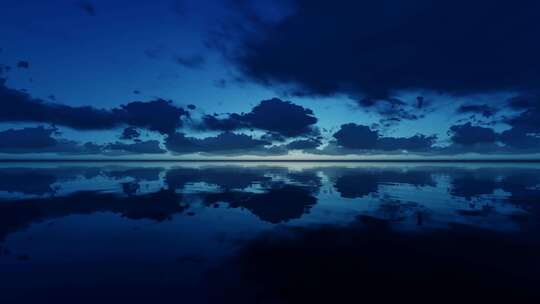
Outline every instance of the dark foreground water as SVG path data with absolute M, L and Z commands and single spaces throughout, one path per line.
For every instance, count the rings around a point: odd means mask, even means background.
M 5 163 L 0 165 L 0 303 L 316 303 L 385 302 L 390 300 L 423 303 L 505 300 L 511 303 L 537 303 L 540 295 L 540 164 L 367 163 L 275 163 Z

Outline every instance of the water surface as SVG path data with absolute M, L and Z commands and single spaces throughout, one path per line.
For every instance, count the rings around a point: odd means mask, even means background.
M 529 163 L 173 163 L 0 163 L 0 298 L 12 303 L 141 302 L 170 301 L 185 303 L 278 303 L 410 300 L 425 302 L 444 300 L 508 300 L 520 302 L 535 302 L 540 269 L 539 217 L 540 213 L 540 164 Z

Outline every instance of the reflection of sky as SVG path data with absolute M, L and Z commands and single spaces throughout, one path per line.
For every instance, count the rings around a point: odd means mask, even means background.
M 98 281 L 130 290 L 137 284 L 144 284 L 144 290 L 156 291 L 173 281 L 184 297 L 207 295 L 199 289 L 207 289 L 206 272 L 240 250 L 245 242 L 269 232 L 321 227 L 347 227 L 361 218 L 387 222 L 393 231 L 419 236 L 466 227 L 500 235 L 509 235 L 527 238 L 535 234 L 539 212 L 535 204 L 540 196 L 540 166 L 533 164 L 434 164 L 283 163 L 262 165 L 246 163 L 143 163 L 132 166 L 125 164 L 74 163 L 68 164 L 40 163 L 5 163 L 0 165 L 0 176 L 16 180 L 23 175 L 27 184 L 0 182 L 0 281 L 5 288 L 50 287 L 52 292 L 74 278 L 69 271 L 77 270 L 77 286 L 93 285 L 99 272 L 108 276 Z
M 25 177 L 29 180 L 28 185 L 4 184 L 0 192 L 4 204 L 23 204 L 29 199 L 41 199 L 46 211 L 48 199 L 65 197 L 82 192 L 110 194 L 121 197 L 136 196 L 141 197 L 169 189 L 178 194 L 178 203 L 187 207 L 181 214 L 194 213 L 196 217 L 219 212 L 223 218 L 230 212 L 264 220 L 263 209 L 250 210 L 250 206 L 239 204 L 240 208 L 229 208 L 240 201 L 261 198 L 267 193 L 289 186 L 304 189 L 306 194 L 316 198 L 316 204 L 312 206 L 306 205 L 303 214 L 283 216 L 280 221 L 291 225 L 348 223 L 360 214 L 391 220 L 402 227 L 418 225 L 418 217 L 422 215 L 422 227 L 443 227 L 451 223 L 469 224 L 496 229 L 519 229 L 518 225 L 509 219 L 516 214 L 526 215 L 529 211 L 507 201 L 512 194 L 502 189 L 507 176 L 526 173 L 535 175 L 540 168 L 526 164 L 504 165 L 461 164 L 452 166 L 447 164 L 436 165 L 390 164 L 379 166 L 372 164 L 316 164 L 304 163 L 263 165 L 246 163 L 233 165 L 194 163 L 176 164 L 169 163 L 157 164 L 147 163 L 135 168 L 128 165 L 104 165 L 97 167 L 93 164 L 82 163 L 67 165 L 43 164 L 4 164 L 0 170 L 4 176 L 14 179 Z M 205 205 L 204 201 L 213 194 L 237 195 L 218 197 L 217 206 Z M 522 191 L 534 191 L 534 185 L 524 182 Z M 478 189 L 462 188 L 472 181 L 478 184 Z M 275 203 L 274 209 L 283 208 L 287 202 Z M 486 183 L 492 186 L 482 190 Z

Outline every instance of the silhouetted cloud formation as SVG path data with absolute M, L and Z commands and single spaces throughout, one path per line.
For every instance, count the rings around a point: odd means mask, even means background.
M 161 99 L 145 102 L 135 101 L 110 110 L 99 109 L 89 106 L 75 107 L 61 104 L 44 102 L 43 100 L 31 98 L 28 94 L 7 88 L 4 81 L 0 79 L 0 105 L 2 109 L 0 113 L 0 122 L 26 122 L 49 123 L 81 130 L 98 130 L 109 129 L 123 125 L 129 125 L 144 128 L 164 134 L 172 133 L 182 125 L 181 118 L 190 115 L 187 111 L 172 104 L 172 102 Z
M 156 140 L 150 140 L 148 141 L 143 141 L 132 143 L 127 144 L 118 142 L 109 144 L 104 147 L 106 150 L 122 152 L 130 154 L 162 154 L 168 152 L 160 147 L 160 142 Z
M 341 126 L 340 130 L 333 134 L 338 146 L 348 149 L 369 150 L 380 150 L 385 151 L 400 150 L 421 151 L 425 151 L 430 149 L 436 140 L 436 136 L 429 136 L 418 134 L 411 137 L 405 138 L 385 137 L 381 136 L 377 130 L 373 130 L 367 126 L 350 123 Z
M 165 145 L 169 151 L 179 154 L 186 154 L 199 152 L 212 153 L 219 152 L 223 153 L 232 152 L 243 152 L 247 154 L 256 150 L 261 150 L 265 145 L 269 145 L 271 143 L 261 140 L 255 139 L 248 135 L 229 132 L 225 132 L 213 137 L 208 137 L 201 139 L 187 136 L 183 133 L 176 133 L 168 136 L 165 141 Z
M 121 136 L 121 139 L 130 140 L 137 139 L 140 135 L 140 133 L 136 128 L 132 127 L 128 127 L 124 129 Z
M 537 55 L 540 51 L 540 43 L 537 38 L 540 34 L 537 23 L 540 4 L 533 0 L 520 1 L 519 6 L 510 0 L 497 1 L 483 0 L 471 2 L 465 0 L 432 2 L 427 0 L 404 2 L 394 0 L 372 1 L 357 1 L 339 0 L 330 4 L 326 1 L 316 0 L 294 0 L 294 12 L 274 26 L 261 26 L 258 34 L 244 36 L 232 57 L 246 76 L 265 84 L 281 83 L 296 85 L 293 91 L 302 94 L 327 95 L 342 93 L 353 95 L 363 95 L 369 99 L 388 99 L 397 91 L 423 89 L 456 94 L 464 94 L 537 89 L 540 84 L 540 61 Z
M 57 129 L 40 127 L 36 127 L 34 128 L 10 129 L 0 132 L 0 152 L 6 150 L 33 149 L 38 149 L 51 147 L 56 145 L 57 141 L 52 136 L 56 131 Z
M 229 131 L 241 129 L 258 129 L 276 133 L 284 136 L 291 137 L 309 134 L 313 134 L 315 132 L 312 127 L 317 123 L 317 119 L 314 115 L 313 111 L 288 101 L 284 101 L 277 98 L 267 100 L 263 100 L 249 112 L 239 114 L 235 113 L 227 115 L 227 117 L 223 118 L 207 115 L 203 117 L 203 127 L 212 130 L 216 130 Z
M 455 125 L 450 128 L 451 138 L 452 142 L 463 145 L 472 145 L 484 143 L 494 143 L 497 139 L 497 135 L 493 129 L 477 126 L 473 126 L 470 122 L 465 124 L 459 125 Z
M 0 153 L 55 153 L 73 155 L 105 154 L 112 155 L 135 154 L 160 154 L 168 152 L 160 147 L 160 142 L 156 140 L 140 141 L 133 143 L 123 143 L 119 142 L 106 144 L 98 144 L 90 142 L 82 143 L 71 140 L 53 137 L 59 132 L 56 128 L 34 127 L 32 128 L 14 129 L 10 129 L 0 132 Z
M 355 149 L 373 149 L 377 143 L 379 136 L 378 131 L 374 130 L 367 126 L 353 124 L 353 123 L 341 125 L 339 132 L 338 130 L 333 136 L 337 141 L 338 145 L 348 148 Z

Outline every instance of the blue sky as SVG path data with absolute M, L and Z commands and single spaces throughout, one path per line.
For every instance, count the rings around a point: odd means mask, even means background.
M 234 129 L 212 128 L 201 123 L 204 115 L 218 114 L 219 120 L 234 114 L 248 113 L 262 101 L 274 98 L 311 110 L 317 122 L 308 126 L 312 132 L 297 133 L 280 141 L 267 141 L 264 147 L 280 147 L 280 153 L 261 153 L 269 157 L 310 154 L 337 157 L 348 155 L 434 155 L 491 154 L 532 155 L 537 151 L 537 126 L 519 127 L 520 135 L 526 137 L 526 144 L 510 144 L 502 132 L 513 128 L 517 132 L 517 121 L 513 126 L 510 120 L 524 112 L 537 113 L 537 86 L 536 57 L 522 50 L 522 60 L 507 52 L 509 62 L 501 62 L 498 52 L 485 62 L 477 54 L 506 38 L 499 25 L 491 32 L 479 27 L 480 38 L 472 36 L 457 42 L 465 44 L 448 54 L 423 51 L 431 46 L 446 47 L 439 36 L 458 37 L 460 27 L 447 34 L 442 26 L 434 34 L 410 24 L 418 35 L 399 31 L 401 24 L 392 24 L 412 14 L 422 17 L 422 1 L 405 8 L 395 1 L 384 1 L 386 6 L 382 8 L 370 1 L 359 2 L 358 7 L 339 0 L 323 14 L 324 1 L 177 1 L 167 0 L 153 1 L 1 0 L 0 5 L 0 64 L 11 67 L 0 76 L 6 79 L 4 90 L 24 90 L 28 97 L 46 103 L 111 110 L 134 101 L 170 100 L 172 106 L 185 109 L 190 105 L 196 106 L 176 131 L 196 139 L 214 137 L 224 132 L 247 135 L 256 140 L 280 127 L 259 127 L 245 116 Z M 130 123 L 119 123 L 109 128 L 79 129 L 57 123 L 60 119 L 14 119 L 2 118 L 0 131 L 41 127 L 56 128 L 52 138 L 105 145 L 116 142 L 130 145 L 135 142 L 119 140 L 120 134 Z M 391 149 L 381 144 L 359 148 L 344 146 L 344 141 L 334 136 L 345 123 L 368 127 L 381 138 L 409 138 L 417 134 L 438 138 L 408 152 L 408 145 Z M 151 157 L 186 157 L 184 153 L 175 153 L 166 147 L 170 133 L 160 133 L 144 124 L 137 124 L 140 134 L 136 142 L 157 140 L 163 152 Z M 507 31 L 524 31 L 521 48 L 537 49 L 538 43 L 531 40 L 538 27 L 525 31 L 521 28 L 531 16 L 525 15 L 521 23 L 508 16 Z M 188 150 L 206 157 L 254 155 L 250 149 L 259 145 L 256 141 L 250 148 L 232 146 L 232 151 Z M 70 156 L 62 151 L 51 153 L 41 149 L 24 151 L 18 148 L 0 145 L 0 153 L 13 156 L 43 155 Z M 472 7 L 465 13 L 459 1 L 449 17 L 477 14 L 472 20 L 494 22 L 490 16 L 484 16 L 485 7 Z M 283 150 L 289 142 L 308 139 L 320 142 L 314 151 Z M 532 100 L 527 107 L 511 107 L 509 99 L 526 95 Z M 123 150 L 105 155 L 138 157 L 146 153 Z M 456 130 L 480 136 L 459 142 Z M 359 10 L 358 20 L 346 13 L 347 5 Z M 513 61 L 518 66 L 529 59 L 530 68 L 507 68 Z M 264 114 L 278 117 L 270 124 L 280 124 L 279 111 Z M 468 124 L 471 129 L 457 129 L 448 133 L 452 126 Z M 467 64 L 455 69 L 444 60 Z M 514 75 L 525 75 L 514 81 L 499 80 Z M 406 70 L 409 61 L 413 61 L 418 71 Z M 355 132 L 353 141 L 365 141 L 361 134 Z M 29 63 L 28 68 L 16 67 L 21 60 Z M 488 107 L 494 112 L 484 116 L 482 106 Z M 442 65 L 439 71 L 429 66 L 433 63 Z M 103 155 L 84 152 L 85 157 Z M 365 17 L 371 9 L 374 20 Z M 406 41 L 393 44 L 397 37 Z M 417 104 L 420 95 L 425 105 Z M 410 54 L 425 53 L 422 58 Z M 482 137 L 493 131 L 495 136 Z M 321 21 L 308 27 L 313 20 Z M 536 6 L 532 1 L 524 5 Z

